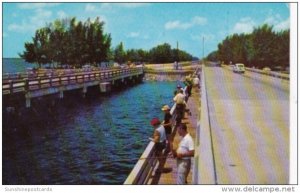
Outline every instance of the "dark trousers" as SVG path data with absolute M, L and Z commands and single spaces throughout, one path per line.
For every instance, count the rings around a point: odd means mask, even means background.
M 181 123 L 181 122 L 184 117 L 185 105 L 183 104 L 176 104 L 176 110 L 175 108 L 176 112 L 176 123 L 177 125 Z

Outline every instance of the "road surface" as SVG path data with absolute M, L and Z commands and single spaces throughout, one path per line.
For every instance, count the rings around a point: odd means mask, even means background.
M 244 74 L 237 74 L 227 69 L 218 67 L 206 67 L 205 70 L 207 95 L 211 130 L 216 182 L 218 184 L 289 184 L 289 114 L 290 110 L 289 105 L 289 81 L 269 77 L 256 74 L 248 71 Z

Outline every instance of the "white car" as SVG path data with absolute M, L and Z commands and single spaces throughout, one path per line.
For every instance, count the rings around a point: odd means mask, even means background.
M 236 63 L 233 67 L 233 72 L 238 73 L 245 73 L 245 68 L 244 64 L 240 63 Z

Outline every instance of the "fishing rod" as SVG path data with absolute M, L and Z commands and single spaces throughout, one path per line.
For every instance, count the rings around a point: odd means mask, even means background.
M 150 140 L 146 139 L 140 139 L 142 140 L 137 140 L 122 147 L 123 148 L 125 148 L 129 146 L 135 145 L 142 142 L 146 142 Z

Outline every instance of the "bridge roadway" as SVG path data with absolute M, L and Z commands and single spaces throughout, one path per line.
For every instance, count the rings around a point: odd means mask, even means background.
M 248 71 L 244 74 L 237 74 L 225 68 L 215 67 L 207 67 L 203 69 L 205 74 L 206 91 L 208 103 L 209 122 L 212 142 L 212 158 L 214 161 L 214 176 L 215 184 L 289 184 L 289 116 L 290 112 L 289 105 L 289 81 L 267 76 L 264 76 Z

